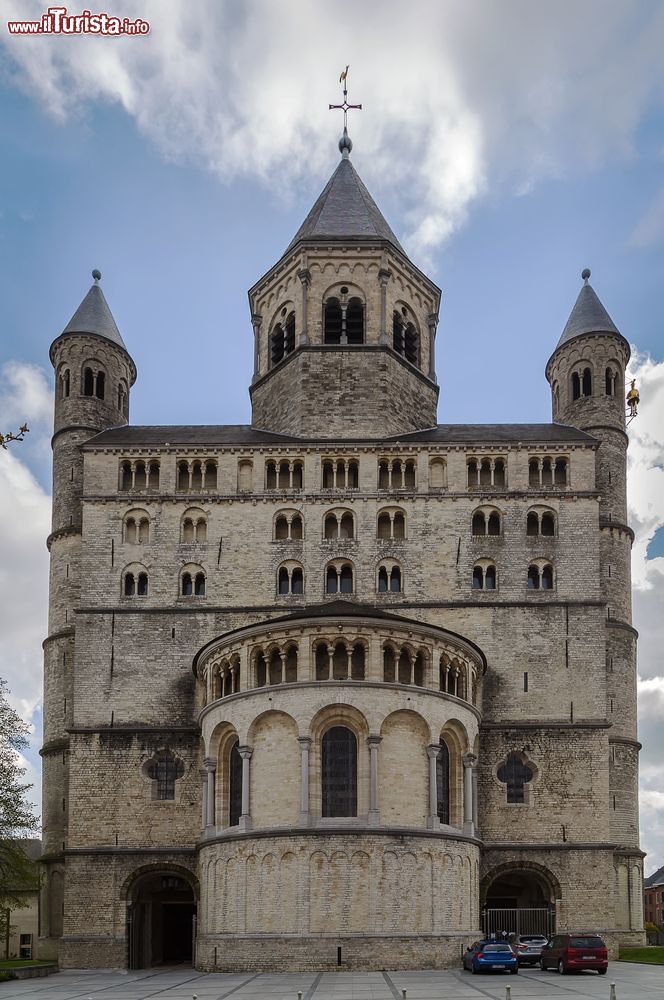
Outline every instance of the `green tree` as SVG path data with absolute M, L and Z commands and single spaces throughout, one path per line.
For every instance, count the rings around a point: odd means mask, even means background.
M 4 940 L 10 910 L 25 905 L 25 890 L 36 886 L 38 879 L 35 863 L 26 855 L 21 842 L 38 828 L 38 818 L 31 803 L 25 797 L 32 786 L 24 782 L 25 768 L 21 767 L 19 754 L 27 747 L 28 726 L 8 703 L 6 682 L 0 677 L 0 941 Z

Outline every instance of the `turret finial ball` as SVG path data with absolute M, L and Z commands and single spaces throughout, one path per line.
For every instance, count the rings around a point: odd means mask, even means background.
M 93 278 L 96 282 L 100 280 L 102 275 L 101 274 L 100 270 L 96 269 L 95 268 L 92 272 L 92 276 Z
M 585 268 L 582 272 L 581 276 L 584 281 L 586 281 L 590 278 L 591 274 L 591 270 L 589 268 Z

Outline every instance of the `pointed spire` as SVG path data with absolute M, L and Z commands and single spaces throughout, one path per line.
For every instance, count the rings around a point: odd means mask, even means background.
M 598 333 L 611 333 L 622 336 L 612 320 L 589 282 L 591 271 L 587 268 L 582 271 L 583 285 L 556 348 L 583 334 Z
M 342 158 L 336 169 L 287 249 L 286 254 L 302 241 L 313 242 L 344 239 L 384 240 L 390 243 L 405 256 L 405 252 L 348 157 L 350 142 L 342 147 L 343 137 L 340 143 Z
M 101 272 L 95 268 L 92 273 L 94 282 L 64 330 L 61 335 L 77 333 L 85 333 L 100 336 L 127 350 L 100 286 Z

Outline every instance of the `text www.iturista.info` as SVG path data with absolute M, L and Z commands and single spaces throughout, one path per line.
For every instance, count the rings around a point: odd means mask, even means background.
M 82 34 L 94 34 L 114 36 L 127 35 L 147 35 L 150 30 L 150 23 L 139 18 L 132 20 L 126 17 L 121 18 L 102 12 L 94 14 L 85 8 L 80 14 L 69 14 L 66 7 L 49 7 L 39 21 L 7 21 L 9 34 L 22 35 Z

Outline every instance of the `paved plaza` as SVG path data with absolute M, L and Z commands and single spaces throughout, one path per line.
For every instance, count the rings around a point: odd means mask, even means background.
M 512 1000 L 609 1000 L 611 983 L 615 983 L 617 1000 L 662 1000 L 664 996 L 664 967 L 611 963 L 608 975 L 603 977 L 590 973 L 562 976 L 537 970 L 524 970 L 517 976 L 492 975 L 473 976 L 460 970 L 370 973 L 272 974 L 205 974 L 186 968 L 132 972 L 95 971 L 65 972 L 46 978 L 0 984 L 0 1000 L 89 1000 L 191 1000 L 195 997 L 199 1000 L 264 1000 L 272 997 L 296 1000 L 300 990 L 304 1000 L 402 1000 L 402 990 L 407 990 L 407 1000 L 504 1000 L 510 986 Z

